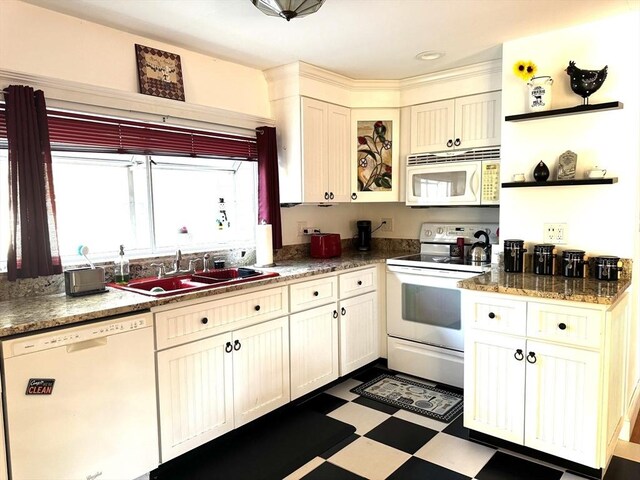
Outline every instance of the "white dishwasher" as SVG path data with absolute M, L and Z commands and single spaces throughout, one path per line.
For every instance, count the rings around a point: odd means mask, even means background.
M 146 313 L 114 318 L 94 323 L 11 339 L 2 342 L 5 414 L 10 475 L 13 480 L 131 480 L 157 467 L 159 459 L 152 314 Z

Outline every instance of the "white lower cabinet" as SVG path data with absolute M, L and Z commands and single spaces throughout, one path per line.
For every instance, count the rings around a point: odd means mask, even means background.
M 165 462 L 289 402 L 289 355 L 288 318 L 284 317 L 165 350 L 157 353 L 159 411 L 160 418 L 161 462 Z
M 339 375 L 338 364 L 338 315 L 336 302 L 306 311 L 290 315 L 291 375 L 291 400 L 296 399 L 337 379 Z
M 376 291 L 339 301 L 340 371 L 341 377 L 379 358 L 378 310 Z
M 510 316 L 508 322 L 501 323 L 500 318 L 505 296 L 498 294 L 483 294 L 463 292 L 463 322 L 468 326 L 465 336 L 464 426 L 473 430 L 516 443 L 593 468 L 604 468 L 610 459 L 621 424 L 622 410 L 620 403 L 623 397 L 621 377 L 624 370 L 624 360 L 618 352 L 624 349 L 624 334 L 628 320 L 628 294 L 624 294 L 615 306 L 609 308 L 600 305 L 531 301 L 510 299 L 512 306 L 521 313 L 521 328 L 514 328 L 518 319 Z M 477 318 L 478 312 L 492 320 L 485 322 Z M 516 330 L 528 333 L 520 335 L 511 334 Z M 496 308 L 490 308 L 494 299 Z

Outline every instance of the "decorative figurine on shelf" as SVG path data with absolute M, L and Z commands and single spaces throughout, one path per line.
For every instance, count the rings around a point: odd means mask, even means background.
M 583 97 L 583 105 L 588 105 L 589 101 L 588 97 L 597 91 L 603 84 L 607 76 L 608 66 L 606 66 L 600 70 L 584 70 L 577 67 L 576 66 L 574 61 L 570 61 L 569 65 L 565 71 L 570 77 L 570 85 L 573 92 Z
M 540 161 L 535 168 L 533 172 L 533 176 L 536 182 L 545 182 L 548 178 L 550 173 L 549 169 L 543 161 Z
M 564 153 L 560 155 L 558 163 L 557 180 L 571 180 L 575 179 L 576 174 L 577 154 L 567 149 Z

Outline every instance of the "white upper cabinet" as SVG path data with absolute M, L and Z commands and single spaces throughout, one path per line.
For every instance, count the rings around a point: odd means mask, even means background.
M 486 93 L 418 105 L 411 107 L 411 153 L 435 152 L 449 150 L 463 150 L 496 145 L 500 144 L 501 110 L 501 92 L 490 92 Z
M 280 198 L 281 203 L 329 203 L 350 201 L 350 177 L 349 156 L 350 112 L 348 108 L 304 97 L 289 97 L 273 102 L 273 107 L 277 125 L 279 166 Z

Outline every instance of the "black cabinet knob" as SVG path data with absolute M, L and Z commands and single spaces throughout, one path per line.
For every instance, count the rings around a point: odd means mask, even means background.
M 515 353 L 514 354 L 514 358 L 519 361 L 521 361 L 525 358 L 524 357 L 522 349 L 517 349 Z
M 236 351 L 238 351 L 241 347 L 241 342 L 240 344 L 239 340 L 235 340 L 234 343 L 233 349 Z
M 329 198 L 329 193 L 327 192 L 325 192 L 324 195 L 325 200 L 328 200 Z
M 363 282 L 360 280 L 358 280 L 357 283 L 358 286 L 361 286 Z
M 257 305 L 254 307 L 255 311 L 259 311 L 261 309 L 260 305 Z
M 453 142 L 450 138 L 447 142 L 447 147 L 451 147 L 453 146 Z
M 457 137 L 454 143 L 455 146 L 460 146 L 461 144 L 461 140 L 458 138 Z
M 203 324 L 207 324 L 208 323 L 208 319 L 207 317 L 203 317 L 201 320 L 202 325 Z
M 333 312 L 333 316 L 334 320 L 336 318 L 338 318 L 338 314 L 337 310 L 334 310 Z
M 528 353 L 527 357 L 527 361 L 532 364 L 536 363 L 537 360 L 535 352 L 532 352 L 532 351 Z
M 329 200 L 333 200 L 335 197 L 333 192 L 330 192 L 329 198 L 331 199 Z
M 496 316 L 494 312 L 489 312 L 488 316 L 490 319 L 494 319 Z
M 233 348 L 231 342 L 227 342 L 225 345 L 225 350 L 228 354 L 229 353 L 231 352 Z
M 316 297 L 320 294 L 319 293 L 318 291 L 314 291 L 313 294 L 314 297 Z
M 560 323 L 559 322 L 558 327 L 561 330 L 565 330 L 567 327 L 568 326 L 564 323 Z
M 357 198 L 357 194 L 356 193 L 352 193 L 351 195 L 351 199 L 354 200 L 358 199 Z
M 346 310 L 343 306 L 341 309 L 341 313 L 343 316 L 346 315 Z

